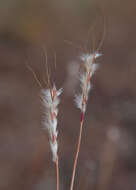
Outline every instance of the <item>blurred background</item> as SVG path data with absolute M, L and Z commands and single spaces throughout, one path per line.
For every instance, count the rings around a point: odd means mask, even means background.
M 87 51 L 94 50 L 101 44 L 99 51 L 103 54 L 97 61 L 100 67 L 92 79 L 93 89 L 90 94 L 84 126 L 81 149 L 78 164 L 74 189 L 83 190 L 136 190 L 136 77 L 136 66 L 135 62 L 136 58 L 136 1 L 120 0 L 65 0 L 61 1 L 45 0 L 4 0 L 0 2 L 0 190 L 55 190 L 55 166 L 52 161 L 47 132 L 42 130 L 43 108 L 39 97 L 40 89 L 35 80 L 32 73 L 28 70 L 27 65 L 31 67 L 41 82 L 42 86 L 45 87 L 44 81 L 47 81 L 45 61 L 45 51 L 48 57 L 48 64 L 50 68 L 51 80 L 55 82 L 58 87 L 65 88 L 61 100 L 58 125 L 59 131 L 60 182 L 62 189 L 68 190 L 70 182 L 74 155 L 79 129 L 80 112 L 75 106 L 73 102 L 73 96 L 78 90 L 79 85 L 77 77 L 80 61 L 80 56 Z M 54 65 L 55 59 L 54 58 L 56 53 L 56 70 Z

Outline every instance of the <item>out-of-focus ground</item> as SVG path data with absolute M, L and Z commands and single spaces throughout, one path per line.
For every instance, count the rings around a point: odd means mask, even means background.
M 79 128 L 80 112 L 76 108 L 73 102 L 74 93 L 78 91 L 78 85 L 76 76 L 78 67 L 80 62 L 80 56 L 85 52 L 79 46 L 95 49 L 103 38 L 105 38 L 99 52 L 103 54 L 97 61 L 101 65 L 92 80 L 93 85 L 93 89 L 90 94 L 84 126 L 82 142 L 75 182 L 75 189 L 82 190 L 136 190 L 136 62 L 136 5 L 135 1 L 121 0 L 71 0 L 67 1 L 31 0 L 6 0 L 0 2 L 0 190 L 55 190 L 55 167 L 51 160 L 51 155 L 49 146 L 47 133 L 42 130 L 42 126 L 43 108 L 39 97 L 40 89 L 26 65 L 28 64 L 32 67 L 43 86 L 45 86 L 43 80 L 47 80 L 45 62 L 45 56 L 44 52 L 47 52 L 48 58 L 48 63 L 51 70 L 51 77 L 59 87 L 63 87 L 64 91 L 60 107 L 58 127 L 59 131 L 60 180 L 61 185 L 61 189 L 69 189 L 73 159 Z M 55 52 L 57 65 L 56 70 L 54 67 L 54 56 Z

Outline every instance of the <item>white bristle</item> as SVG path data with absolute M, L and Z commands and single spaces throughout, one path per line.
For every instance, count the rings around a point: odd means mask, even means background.
M 78 109 L 82 110 L 82 94 L 77 95 L 75 97 L 75 101 L 77 108 L 80 108 Z
M 52 141 L 50 141 L 50 145 L 52 153 L 52 161 L 55 162 L 56 162 L 57 156 L 57 154 L 56 154 L 58 150 L 58 143 L 52 143 Z

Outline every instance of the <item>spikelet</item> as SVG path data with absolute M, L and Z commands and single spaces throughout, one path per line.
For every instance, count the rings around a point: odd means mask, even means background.
M 78 108 L 82 111 L 81 112 L 85 113 L 86 109 L 87 100 L 88 100 L 89 91 L 90 91 L 92 86 L 91 85 L 91 78 L 92 76 L 98 68 L 98 64 L 96 64 L 94 63 L 95 59 L 101 55 L 102 54 L 95 53 L 93 54 L 86 54 L 82 56 L 81 57 L 82 62 L 83 60 L 83 65 L 82 65 L 84 69 L 83 70 L 80 74 L 79 77 L 80 82 L 81 92 L 80 94 L 76 95 L 75 100 L 77 107 Z
M 49 140 L 52 154 L 52 158 L 53 162 L 56 162 L 57 158 L 58 145 L 57 138 L 58 134 L 57 127 L 57 121 L 58 109 L 58 105 L 60 101 L 59 97 L 62 92 L 62 89 L 57 90 L 55 85 L 52 85 L 54 86 L 50 89 L 42 90 L 42 96 L 43 104 L 46 110 L 45 111 L 45 116 L 46 116 L 44 120 L 44 125 L 47 130 L 48 130 L 49 136 Z

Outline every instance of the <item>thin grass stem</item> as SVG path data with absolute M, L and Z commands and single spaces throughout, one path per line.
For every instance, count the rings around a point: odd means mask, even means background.
M 80 127 L 79 133 L 77 146 L 76 149 L 76 153 L 73 166 L 72 176 L 71 181 L 70 190 L 74 190 L 73 189 L 75 178 L 75 174 L 77 166 L 77 163 L 79 155 L 80 148 L 82 136 L 83 124 L 84 117 L 84 113 L 82 112 L 81 114 Z
M 56 165 L 56 190 L 59 190 L 59 162 L 58 155 L 55 163 Z

